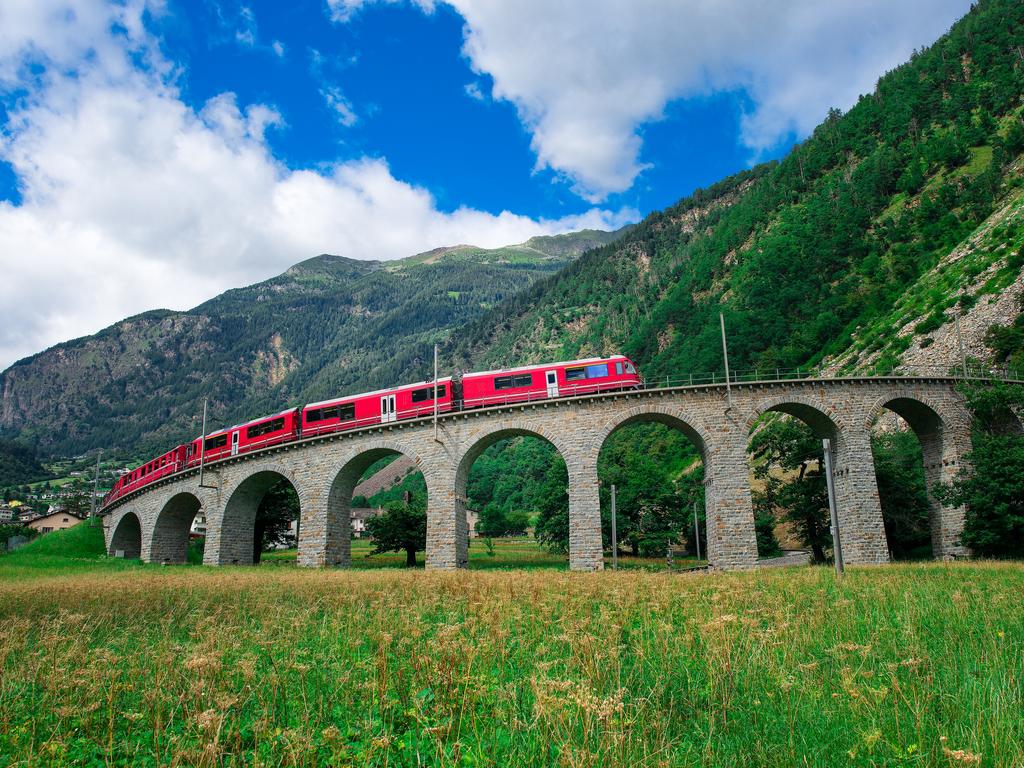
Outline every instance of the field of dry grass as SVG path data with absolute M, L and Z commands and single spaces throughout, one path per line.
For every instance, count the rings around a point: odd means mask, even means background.
M 827 568 L 807 568 L 712 576 L 627 572 L 586 575 L 526 570 L 442 574 L 419 571 L 304 571 L 288 568 L 227 569 L 138 567 L 111 570 L 102 559 L 74 570 L 19 567 L 0 558 L 0 765 L 21 765 L 686 766 L 879 765 L 1024 766 L 1024 567 L 992 564 L 908 565 L 851 571 L 841 584 Z

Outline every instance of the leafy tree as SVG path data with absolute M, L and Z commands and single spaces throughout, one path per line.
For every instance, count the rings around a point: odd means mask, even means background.
M 1008 384 L 998 384 L 994 386 L 965 388 L 964 393 L 976 420 L 972 451 L 965 458 L 965 467 L 960 470 L 954 480 L 938 489 L 937 495 L 946 504 L 965 507 L 965 527 L 960 541 L 977 554 L 996 557 L 1024 557 L 1024 435 L 1007 426 L 1020 427 L 1014 412 L 1024 407 L 1024 388 Z
M 635 516 L 636 525 L 629 538 L 635 552 L 646 557 L 664 555 L 667 548 L 679 541 L 680 534 L 687 526 L 689 519 L 689 506 L 673 485 L 651 487 L 645 497 L 639 500 Z
M 945 504 L 966 507 L 965 524 L 961 542 L 980 555 L 998 557 L 1024 557 L 1024 440 L 1020 436 L 981 434 L 975 436 L 973 449 L 966 458 L 972 466 L 969 470 L 960 472 L 951 483 L 939 489 L 938 494 Z
M 758 556 L 763 558 L 774 557 L 782 554 L 781 546 L 775 534 L 775 528 L 777 521 L 774 510 L 763 506 L 755 506 L 754 513 L 755 532 Z
M 374 544 L 373 555 L 393 551 L 399 552 L 406 551 L 406 567 L 416 567 L 416 552 L 425 549 L 427 518 L 425 505 L 421 497 L 412 496 L 408 502 L 392 502 L 387 505 L 383 514 L 368 519 L 366 523 L 367 531 Z
M 279 545 L 292 546 L 296 544 L 295 537 L 291 532 L 291 524 L 300 518 L 300 508 L 298 495 L 289 481 L 283 479 L 268 490 L 261 501 L 256 514 L 254 542 L 253 563 L 260 563 L 262 552 Z
M 33 448 L 18 442 L 6 440 L 0 440 L 0 485 L 13 485 L 19 483 L 33 482 L 52 477 L 52 474 L 41 465 Z
M 542 486 L 539 494 L 538 519 L 535 529 L 535 538 L 543 545 L 552 551 L 569 552 L 569 519 L 568 494 L 565 482 L 556 476 L 549 476 Z
M 682 432 L 661 424 L 638 424 L 624 427 L 609 438 L 600 455 L 598 469 L 602 483 L 601 494 L 604 544 L 611 547 L 610 486 L 616 485 L 616 524 L 618 544 L 630 548 L 633 555 L 664 556 L 667 547 L 685 538 L 692 545 L 692 505 L 702 492 L 702 469 L 696 449 Z
M 8 539 L 14 536 L 24 536 L 28 539 L 34 538 L 38 535 L 38 531 L 27 526 L 12 524 L 0 524 L 0 553 L 5 552 Z
M 524 534 L 529 523 L 529 514 L 521 511 L 515 511 L 505 512 L 499 504 L 490 503 L 480 512 L 476 530 L 482 535 L 489 538 L 510 535 L 519 535 Z
M 67 511 L 79 515 L 85 515 L 90 513 L 92 501 L 90 497 L 91 491 L 87 492 L 79 486 L 72 490 L 67 498 L 61 499 L 61 505 Z
M 366 496 L 362 495 L 354 495 L 351 501 L 351 506 L 355 508 L 366 508 L 370 506 L 370 503 Z
M 821 441 L 816 438 L 808 426 L 793 417 L 767 418 L 755 430 L 748 449 L 755 459 L 754 476 L 764 482 L 763 490 L 752 493 L 756 518 L 764 518 L 780 509 L 782 517 L 793 524 L 795 532 L 800 541 L 811 550 L 813 561 L 819 563 L 826 562 L 826 552 L 832 545 L 830 529 L 826 481 L 822 471 L 823 457 Z
M 921 448 L 917 437 L 910 431 L 893 431 L 874 437 L 872 443 L 874 465 L 887 540 L 891 556 L 896 560 L 931 555 L 930 507 L 925 480 Z

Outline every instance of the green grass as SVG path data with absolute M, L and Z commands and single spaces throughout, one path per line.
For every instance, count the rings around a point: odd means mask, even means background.
M 137 569 L 142 565 L 136 561 L 119 560 L 106 557 L 102 528 L 99 519 L 92 521 L 87 520 L 68 529 L 39 536 L 13 552 L 0 555 L 0 579 L 12 579 L 23 577 L 33 578 L 39 575 L 60 575 L 94 569 L 99 566 L 106 570 Z
M 480 538 L 469 539 L 469 568 L 485 570 L 538 569 L 568 570 L 567 555 L 547 551 L 530 537 L 493 538 L 495 554 L 489 556 L 484 540 Z M 351 567 L 356 570 L 370 570 L 405 567 L 405 553 L 394 553 L 372 554 L 372 542 L 367 539 L 353 539 L 351 546 Z M 665 559 L 634 557 L 624 555 L 620 557 L 619 566 L 623 569 L 665 570 Z M 263 553 L 263 563 L 269 565 L 295 565 L 296 551 L 291 549 Z M 691 559 L 675 559 L 676 569 L 690 568 L 703 564 Z M 421 551 L 417 556 L 418 566 L 423 567 L 426 555 Z
M 52 540 L 5 558 L 0 586 L 0 765 L 718 766 L 1016 766 L 1023 762 L 1024 568 L 1014 564 L 921 564 L 850 570 L 840 583 L 828 568 L 805 568 L 736 574 L 675 576 L 637 571 L 583 575 L 548 570 L 444 573 L 403 570 L 315 571 L 293 568 L 138 568 L 120 572 L 81 534 L 71 560 L 92 562 L 72 577 L 26 564 L 30 557 L 55 558 Z

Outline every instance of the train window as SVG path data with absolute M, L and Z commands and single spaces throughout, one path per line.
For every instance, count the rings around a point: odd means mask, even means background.
M 616 370 L 616 375 L 622 375 L 623 373 L 623 366 L 622 362 L 616 362 L 615 368 Z
M 284 418 L 280 417 L 272 420 L 253 425 L 247 428 L 246 433 L 247 438 L 249 439 L 278 431 L 284 428 Z
M 498 390 L 525 387 L 533 384 L 532 374 L 519 374 L 517 375 L 511 375 L 496 377 L 493 382 L 495 390 Z
M 204 444 L 204 450 L 208 451 L 211 450 L 223 447 L 227 444 L 227 434 L 223 434 L 207 439 Z
M 625 365 L 626 373 L 629 374 L 636 374 L 636 370 L 632 363 L 627 361 Z
M 579 367 L 577 368 L 567 368 L 565 372 L 566 380 L 571 381 L 581 380 L 587 378 L 587 370 L 583 367 Z
M 355 403 L 346 403 L 338 405 L 322 408 L 313 409 L 306 412 L 306 418 L 307 422 L 317 422 L 337 418 L 343 421 L 351 420 L 355 418 Z
M 418 403 L 430 400 L 432 400 L 432 392 L 435 388 L 429 387 L 419 389 L 412 391 L 411 400 L 414 403 Z M 445 397 L 446 393 L 446 385 L 442 385 L 436 388 L 437 396 L 440 399 Z
M 609 369 L 607 364 L 597 364 L 595 365 L 588 365 L 586 368 L 586 377 L 589 379 L 607 377 L 609 374 Z

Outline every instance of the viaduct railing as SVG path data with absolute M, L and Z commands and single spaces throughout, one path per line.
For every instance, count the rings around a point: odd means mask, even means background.
M 577 385 L 571 394 L 551 398 L 544 391 L 493 398 L 467 404 L 477 413 L 516 407 L 528 407 L 536 403 L 619 396 L 640 392 L 664 392 L 692 388 L 699 389 L 765 385 L 789 381 L 814 382 L 849 382 L 879 380 L 937 380 L 984 384 L 998 381 L 1024 385 L 1024 372 L 1005 366 L 986 366 L 969 362 L 958 366 L 899 365 L 863 366 L 852 369 L 833 369 L 828 367 L 760 368 L 732 370 L 728 376 L 723 372 L 692 373 L 680 376 L 657 376 L 645 378 L 639 388 L 633 386 L 595 391 L 593 385 Z M 259 456 L 284 447 L 300 447 L 344 434 L 348 435 L 430 422 L 435 416 L 427 415 L 383 423 L 376 419 L 340 430 L 320 432 L 284 442 L 276 438 L 265 446 L 207 461 L 204 465 L 209 469 L 225 462 Z M 100 508 L 97 513 L 104 515 L 122 504 L 166 483 L 199 472 L 199 464 L 196 460 L 180 470 L 161 476 L 157 481 L 126 493 Z M 438 421 L 460 417 L 464 410 L 452 410 L 437 414 Z

